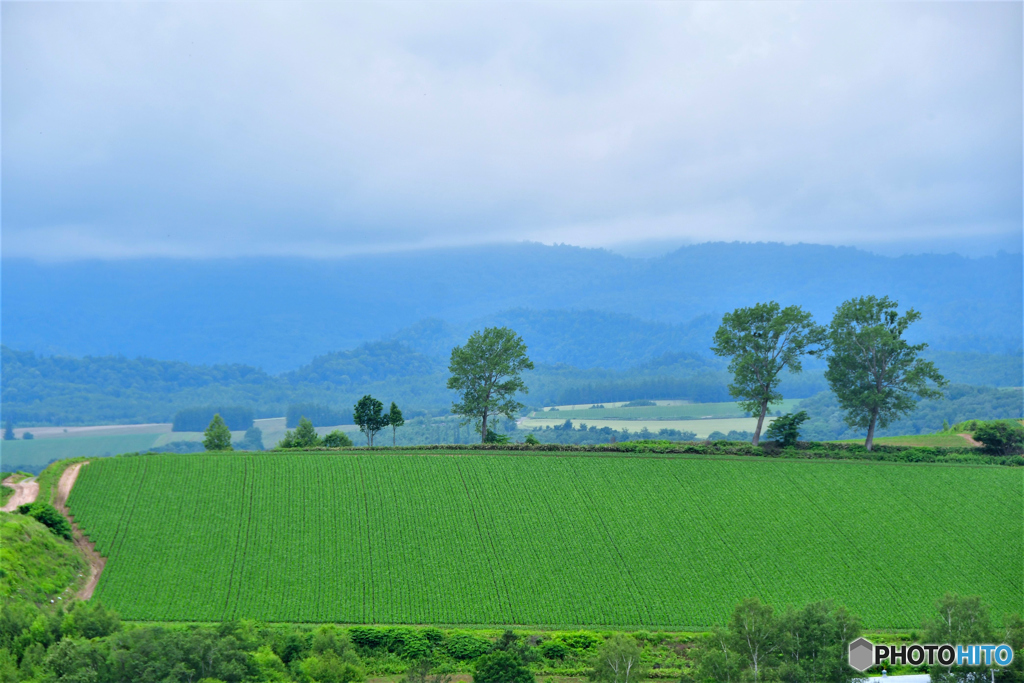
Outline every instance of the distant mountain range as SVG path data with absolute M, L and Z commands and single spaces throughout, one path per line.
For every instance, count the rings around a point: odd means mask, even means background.
M 257 259 L 92 261 L 50 264 L 6 258 L 2 263 L 2 339 L 7 348 L 68 356 L 107 355 L 139 356 L 199 364 L 242 363 L 274 374 L 295 371 L 311 360 L 377 340 L 396 341 L 438 363 L 474 329 L 493 324 L 509 325 L 524 337 L 536 362 L 625 371 L 675 352 L 705 355 L 722 312 L 768 299 L 807 307 L 824 323 L 842 300 L 864 294 L 888 295 L 923 313 L 923 320 L 912 328 L 912 338 L 930 342 L 932 350 L 1020 354 L 1022 346 L 1022 267 L 1020 254 L 981 258 L 929 255 L 888 258 L 849 248 L 808 245 L 713 243 L 686 247 L 657 259 L 628 258 L 600 250 L 526 244 L 443 250 L 335 260 Z

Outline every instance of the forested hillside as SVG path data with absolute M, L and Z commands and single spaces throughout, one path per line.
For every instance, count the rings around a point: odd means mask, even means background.
M 202 365 L 118 356 L 77 358 L 45 356 L 2 347 L 3 374 L 0 378 L 4 417 L 18 426 L 159 422 L 170 422 L 178 410 L 194 406 L 227 405 L 251 407 L 256 418 L 283 416 L 291 403 L 318 403 L 349 414 L 354 403 L 366 392 L 400 404 L 409 416 L 447 414 L 454 394 L 445 388 L 448 361 L 441 356 L 417 352 L 401 341 L 385 341 L 360 345 L 352 350 L 325 354 L 294 370 L 276 376 L 245 365 Z M 540 363 L 525 377 L 531 393 L 520 398 L 529 406 L 596 403 L 640 399 L 682 399 L 698 402 L 731 401 L 727 388 L 730 378 L 722 359 L 690 352 L 674 352 L 661 355 L 627 369 L 582 368 L 567 364 Z M 915 433 L 940 429 L 943 419 L 1019 417 L 1021 410 L 1020 392 L 985 392 L 987 387 L 1020 387 L 1021 356 L 936 351 L 929 355 L 955 387 L 957 407 L 944 406 L 944 402 L 928 402 L 888 433 Z M 819 365 L 809 362 L 803 374 L 784 378 L 781 391 L 787 398 L 816 398 L 808 429 L 819 438 L 836 438 L 845 432 Z M 972 391 L 978 395 L 967 404 L 960 399 Z M 423 350 L 436 354 L 427 344 Z
M 802 306 L 826 319 L 844 299 L 867 294 L 887 295 L 925 314 L 911 336 L 930 342 L 934 350 L 1016 353 L 1022 346 L 1022 268 L 1019 254 L 972 259 L 954 255 L 884 257 L 851 248 L 804 245 L 715 243 L 690 246 L 659 258 L 626 258 L 602 250 L 523 244 L 356 257 L 335 260 L 241 259 L 203 260 L 132 260 L 105 262 L 44 263 L 4 259 L 2 324 L 5 344 L 17 349 L 74 356 L 119 354 L 202 363 L 243 363 L 276 373 L 295 369 L 313 357 L 395 335 L 428 317 L 447 322 L 422 325 L 400 339 L 431 356 L 441 353 L 471 328 L 494 323 L 513 324 L 543 363 L 563 362 L 582 367 L 627 368 L 670 351 L 707 352 L 708 338 L 723 312 L 769 299 Z

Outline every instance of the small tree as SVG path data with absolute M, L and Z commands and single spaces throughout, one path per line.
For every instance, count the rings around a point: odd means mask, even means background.
M 731 358 L 728 368 L 734 375 L 734 380 L 729 386 L 730 395 L 740 400 L 741 408 L 759 417 L 752 441 L 754 445 L 758 444 L 763 424 L 769 405 L 783 400 L 778 387 L 784 369 L 796 374 L 802 371 L 801 356 L 812 351 L 811 347 L 823 343 L 825 336 L 825 329 L 813 323 L 811 314 L 796 306 L 782 308 L 775 301 L 739 309 L 725 315 L 715 335 L 712 350 L 717 355 Z
M 204 448 L 208 451 L 229 451 L 233 450 L 231 443 L 231 435 L 230 431 L 224 422 L 219 413 L 216 413 L 204 433 Z
M 392 402 L 388 416 L 388 424 L 393 428 L 393 447 L 396 447 L 396 434 L 397 428 L 404 425 L 404 419 L 401 411 L 395 402 Z
M 277 447 L 282 449 L 305 448 L 314 448 L 322 445 L 322 441 L 316 432 L 311 421 L 304 416 L 301 417 L 298 425 L 295 431 L 286 431 L 284 437 Z
M 451 374 L 446 386 L 461 393 L 461 400 L 452 404 L 452 412 L 465 418 L 462 424 L 478 419 L 482 443 L 486 441 L 488 430 L 487 420 L 493 415 L 503 415 L 511 420 L 525 406 L 514 399 L 517 392 L 529 393 L 521 377 L 522 371 L 535 368 L 526 354 L 527 348 L 521 337 L 507 327 L 485 328 L 483 332 L 474 332 L 465 345 L 457 347 L 452 350 L 449 368 Z
M 433 664 L 429 657 L 422 657 L 414 662 L 407 670 L 406 676 L 402 679 L 401 683 L 451 683 L 453 677 L 452 674 L 444 671 L 431 675 Z
M 383 403 L 369 395 L 365 395 L 354 405 L 353 421 L 367 437 L 367 445 L 372 448 L 375 434 L 388 425 L 388 416 L 383 413 Z
M 1003 456 L 1020 453 L 1024 445 L 1024 427 L 1018 421 L 1002 420 L 984 422 L 975 431 L 974 438 L 984 444 L 987 451 L 994 454 Z
M 925 643 L 948 643 L 954 645 L 963 645 L 994 642 L 994 633 L 989 615 L 985 606 L 977 596 L 962 596 L 948 592 L 936 603 L 937 617 L 926 624 Z M 948 665 L 934 664 L 930 672 L 932 681 L 946 681 L 950 683 L 973 680 L 979 683 L 990 680 L 992 672 L 996 667 Z
M 244 435 L 243 440 L 235 445 L 241 450 L 256 451 L 260 451 L 264 450 L 262 438 L 262 431 L 259 427 L 253 426 L 248 428 Z
M 809 418 L 805 411 L 800 411 L 794 414 L 788 413 L 773 420 L 765 434 L 767 439 L 777 442 L 784 447 L 790 447 L 796 444 L 799 438 L 800 425 Z
M 3 440 L 15 440 L 15 435 L 11 421 L 7 420 L 5 424 L 3 436 Z
M 735 610 L 729 622 L 729 647 L 750 665 L 755 683 L 764 677 L 764 670 L 775 659 L 773 655 L 780 647 L 779 625 L 771 606 L 762 604 L 757 598 L 746 598 Z
M 845 413 L 845 421 L 850 427 L 867 428 L 866 449 L 872 450 L 876 427 L 885 427 L 917 406 L 914 396 L 921 398 L 942 398 L 942 392 L 928 385 L 929 380 L 939 387 L 948 383 L 931 362 L 918 357 L 928 344 L 911 345 L 902 337 L 907 328 L 922 316 L 912 308 L 901 317 L 897 311 L 898 304 L 887 297 L 868 296 L 849 300 L 838 307 L 828 331 L 829 356 L 825 376 Z
M 308 418 L 302 417 L 295 431 L 295 436 L 294 441 L 295 447 L 302 448 L 313 448 L 321 445 L 321 441 L 312 423 Z
M 599 683 L 634 683 L 639 681 L 644 677 L 641 665 L 641 652 L 634 638 L 625 634 L 617 633 L 607 640 L 599 649 L 593 662 L 593 667 L 588 674 L 588 678 Z

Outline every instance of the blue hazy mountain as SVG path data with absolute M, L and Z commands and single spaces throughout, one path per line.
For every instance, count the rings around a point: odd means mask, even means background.
M 523 335 L 539 362 L 626 369 L 671 352 L 707 353 L 711 335 L 722 312 L 768 299 L 805 306 L 825 323 L 836 306 L 849 297 L 868 294 L 887 295 L 923 313 L 923 320 L 912 328 L 912 337 L 929 342 L 933 350 L 1013 354 L 1022 347 L 1022 268 L 1019 254 L 971 259 L 955 255 L 884 257 L 851 248 L 805 245 L 712 243 L 685 247 L 656 259 L 629 258 L 600 250 L 524 244 L 414 252 L 330 260 L 270 259 L 140 260 L 45 263 L 11 259 L 3 260 L 3 344 L 17 350 L 76 356 L 120 354 L 204 364 L 241 362 L 274 374 L 299 368 L 315 357 L 352 349 L 369 340 L 394 339 L 431 358 L 442 358 L 473 329 L 486 324 L 509 324 Z

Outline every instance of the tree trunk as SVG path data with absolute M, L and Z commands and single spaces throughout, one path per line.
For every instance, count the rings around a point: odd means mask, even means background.
M 393 448 L 397 447 L 396 446 L 396 434 L 397 428 L 393 426 Z
M 869 424 L 865 447 L 867 451 L 873 451 L 873 446 L 874 434 L 877 420 L 878 408 L 872 409 L 871 418 Z
M 484 412 L 482 419 L 482 427 L 481 432 L 482 438 L 481 443 L 485 443 L 487 434 L 487 412 Z
M 761 407 L 757 423 L 752 442 L 752 445 L 756 446 L 759 442 L 761 432 L 767 409 L 767 401 L 762 401 Z

